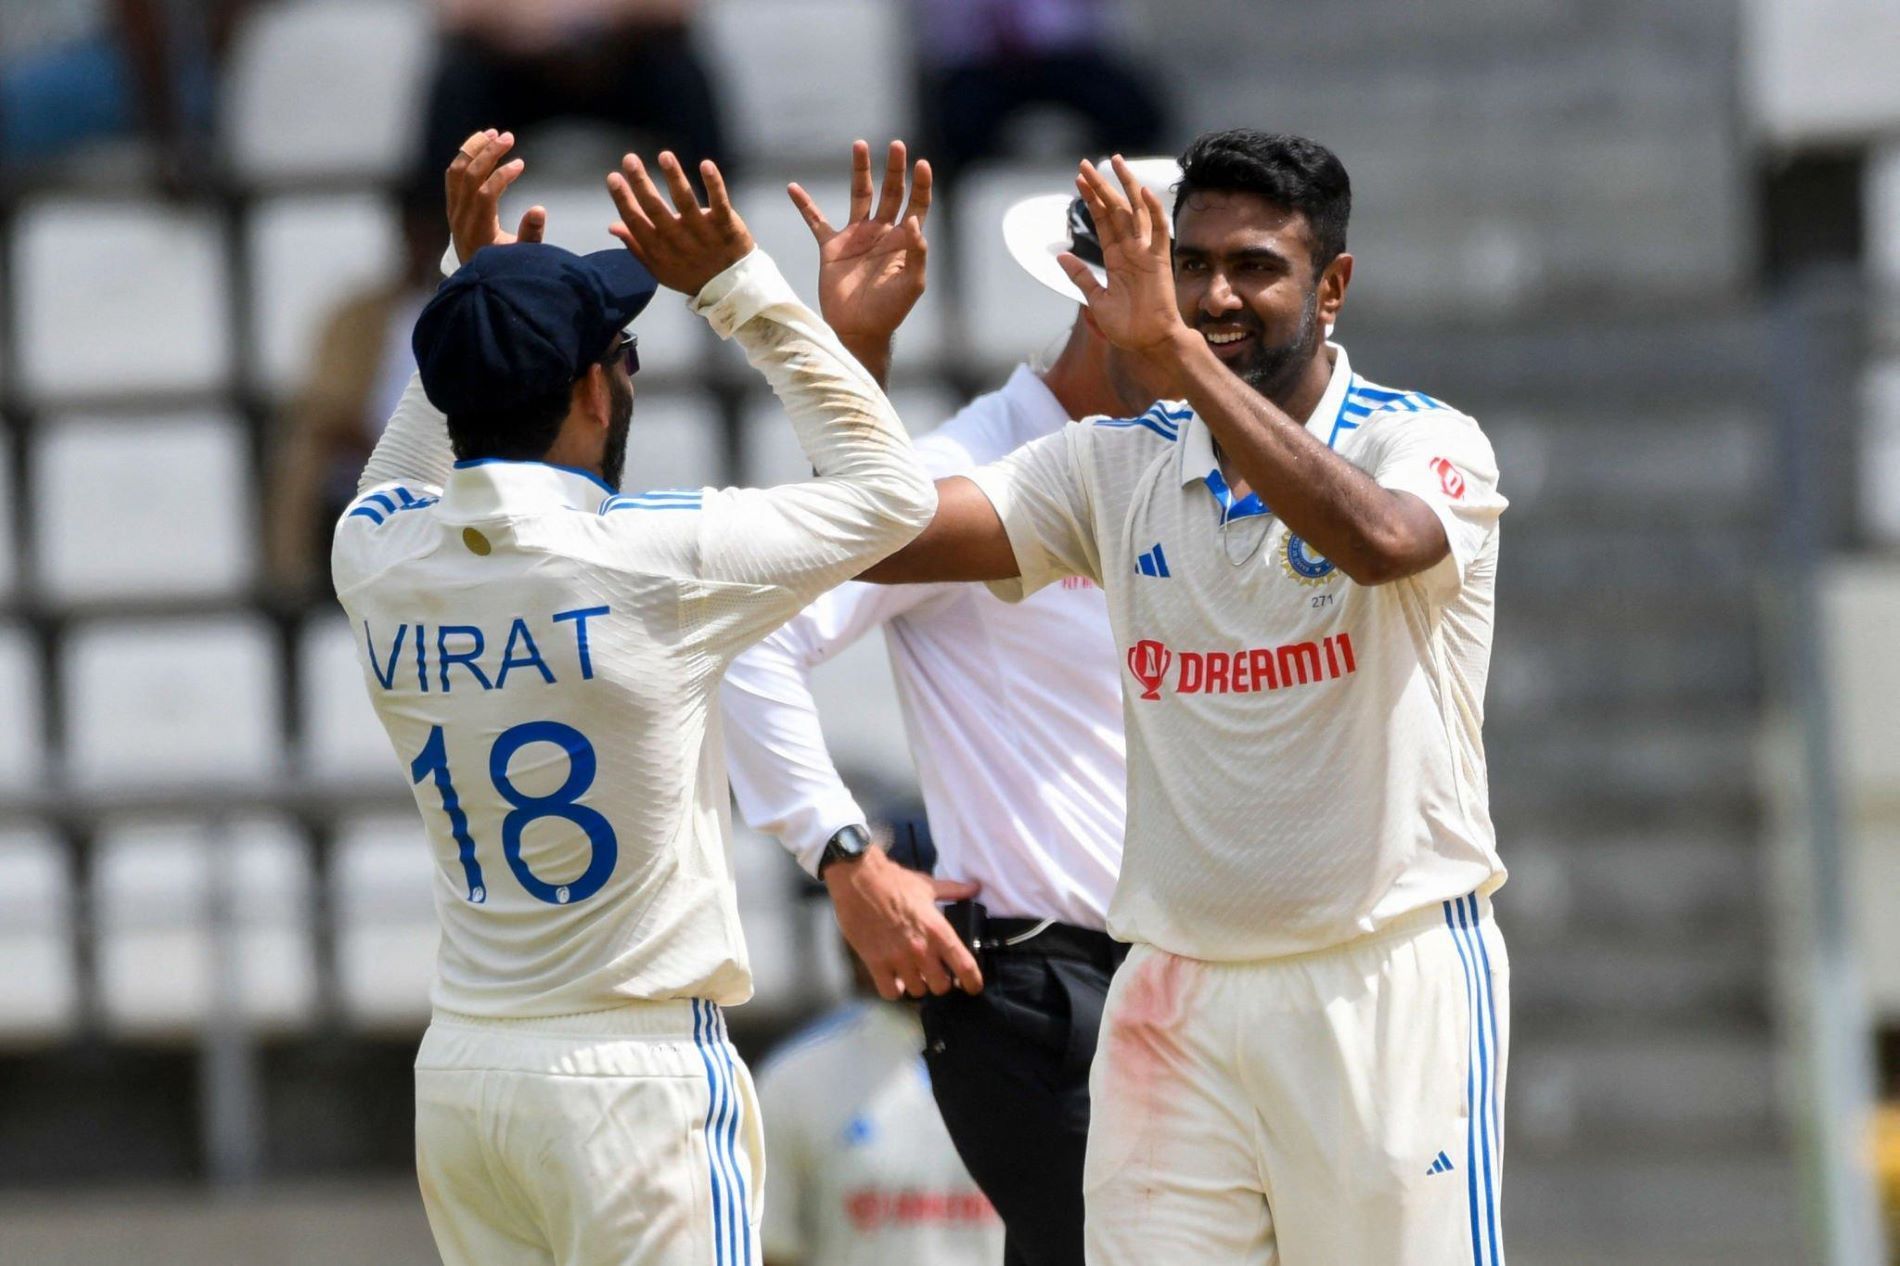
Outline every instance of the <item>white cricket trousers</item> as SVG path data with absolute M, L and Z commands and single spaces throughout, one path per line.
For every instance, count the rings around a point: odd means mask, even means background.
M 759 1266 L 758 1194 L 763 1188 L 765 1154 L 753 1086 L 745 1066 L 727 1038 L 722 1014 L 708 1001 L 641 1002 L 603 1012 L 529 1020 L 486 1020 L 437 1011 L 415 1061 L 417 1175 L 432 1232 L 446 1266 Z
M 1084 1174 L 1088 1266 L 1504 1266 L 1499 1209 L 1509 990 L 1508 961 L 1486 899 L 1475 895 L 1413 913 L 1376 933 L 1324 951 L 1255 962 L 1205 962 L 1137 944 L 1112 982 L 1091 1077 L 1092 1114 Z

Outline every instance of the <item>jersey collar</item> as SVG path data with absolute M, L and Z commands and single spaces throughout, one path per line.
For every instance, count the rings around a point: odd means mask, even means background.
M 594 513 L 614 490 L 589 471 L 537 461 L 521 461 L 498 458 L 480 458 L 456 462 L 444 488 L 441 511 L 453 517 L 475 519 L 542 512 L 563 507 Z
M 1254 492 L 1235 500 L 1221 472 L 1214 451 L 1213 438 L 1205 423 L 1196 414 L 1187 419 L 1181 434 L 1178 474 L 1181 485 L 1205 484 L 1227 517 L 1236 518 L 1270 512 Z M 1346 420 L 1344 410 L 1353 377 L 1346 348 L 1330 340 L 1326 345 L 1334 353 L 1334 364 L 1327 388 L 1304 424 L 1306 431 L 1330 447 L 1335 444 Z

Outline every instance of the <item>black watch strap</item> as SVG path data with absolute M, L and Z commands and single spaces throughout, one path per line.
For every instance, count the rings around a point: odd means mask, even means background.
M 826 868 L 834 861 L 860 859 L 874 846 L 872 839 L 865 827 L 861 825 L 847 825 L 839 830 L 828 840 L 817 864 L 817 876 L 822 879 Z

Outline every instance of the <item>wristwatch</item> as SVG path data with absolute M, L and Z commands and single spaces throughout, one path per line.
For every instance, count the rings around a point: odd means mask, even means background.
M 873 840 L 863 825 L 847 825 L 835 833 L 827 842 L 817 864 L 817 876 L 822 880 L 826 868 L 835 861 L 854 861 L 862 858 L 874 845 Z

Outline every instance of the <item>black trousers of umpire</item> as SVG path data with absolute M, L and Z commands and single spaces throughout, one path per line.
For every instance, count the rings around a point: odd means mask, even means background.
M 1088 1076 L 1109 981 L 1126 950 L 1101 934 L 1058 927 L 1045 948 L 1032 940 L 1017 947 L 987 951 L 983 963 L 985 989 L 975 996 L 954 992 L 922 1001 L 925 1056 L 944 1123 L 970 1174 L 995 1206 L 1006 1227 L 1005 1266 L 1084 1266 L 1082 1170 L 1089 1119 Z

